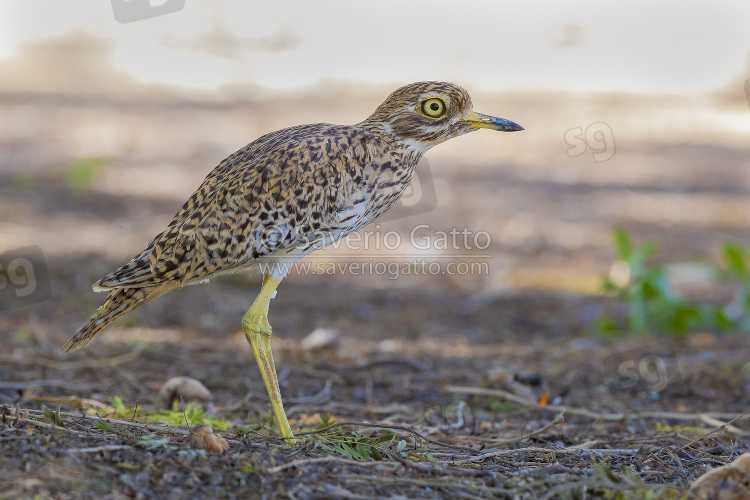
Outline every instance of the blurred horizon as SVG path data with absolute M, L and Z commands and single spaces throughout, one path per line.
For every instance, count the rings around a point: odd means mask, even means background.
M 334 91 L 359 93 L 390 88 L 419 80 L 453 80 L 474 92 L 491 93 L 514 91 L 662 95 L 696 95 L 721 92 L 742 96 L 742 84 L 750 70 L 750 34 L 745 21 L 750 18 L 750 4 L 725 0 L 706 5 L 681 5 L 679 10 L 642 1 L 602 5 L 589 1 L 563 5 L 543 0 L 512 5 L 477 1 L 457 10 L 450 2 L 382 2 L 375 6 L 335 1 L 310 3 L 297 1 L 258 5 L 226 0 L 206 4 L 187 0 L 182 11 L 121 25 L 114 19 L 111 2 L 84 0 L 69 2 L 11 0 L 0 5 L 0 91 L 48 91 L 110 95 L 133 92 L 144 98 L 147 90 L 205 99 L 247 99 L 285 95 L 326 95 Z M 168 0 L 151 0 L 151 4 L 163 4 Z M 38 78 L 47 70 L 49 78 Z

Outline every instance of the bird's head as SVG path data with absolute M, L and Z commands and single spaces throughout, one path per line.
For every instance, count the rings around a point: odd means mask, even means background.
M 383 129 L 397 136 L 400 140 L 410 143 L 414 148 L 424 151 L 449 139 L 483 128 L 506 132 L 524 130 L 521 126 L 511 121 L 482 114 L 473 111 L 471 99 L 467 91 L 461 87 L 451 83 L 439 82 L 418 82 L 401 87 L 394 92 L 361 124 L 370 128 Z

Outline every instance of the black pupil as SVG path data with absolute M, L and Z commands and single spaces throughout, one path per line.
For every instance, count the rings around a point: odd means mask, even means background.
M 430 109 L 433 111 L 438 111 L 440 107 L 438 103 L 433 103 L 431 104 L 430 105 Z

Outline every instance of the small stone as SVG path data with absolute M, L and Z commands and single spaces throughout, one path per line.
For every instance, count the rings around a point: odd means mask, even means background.
M 155 403 L 158 408 L 167 409 L 171 409 L 173 402 L 181 397 L 185 404 L 189 402 L 197 402 L 205 407 L 209 407 L 212 402 L 212 396 L 209 390 L 198 380 L 188 377 L 173 377 L 164 384 L 157 395 Z
M 306 351 L 319 350 L 324 348 L 333 347 L 337 344 L 340 336 L 340 334 L 335 330 L 323 328 L 317 328 L 303 339 L 300 343 L 301 348 Z
M 488 386 L 494 386 L 505 387 L 508 382 L 513 380 L 513 374 L 508 371 L 504 368 L 499 366 L 495 366 L 487 370 L 485 377 L 485 381 Z
M 402 351 L 403 347 L 403 342 L 399 339 L 386 339 L 379 342 L 376 347 L 376 352 L 383 353 L 397 353 Z

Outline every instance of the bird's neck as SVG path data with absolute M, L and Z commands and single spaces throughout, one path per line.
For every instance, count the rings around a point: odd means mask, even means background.
M 420 156 L 430 149 L 435 144 L 427 144 L 411 138 L 405 138 L 399 137 L 388 123 L 382 122 L 375 122 L 367 120 L 358 124 L 358 126 L 365 130 L 367 134 L 373 136 L 378 141 L 389 143 L 394 149 L 405 150 L 409 153 L 416 154 Z

